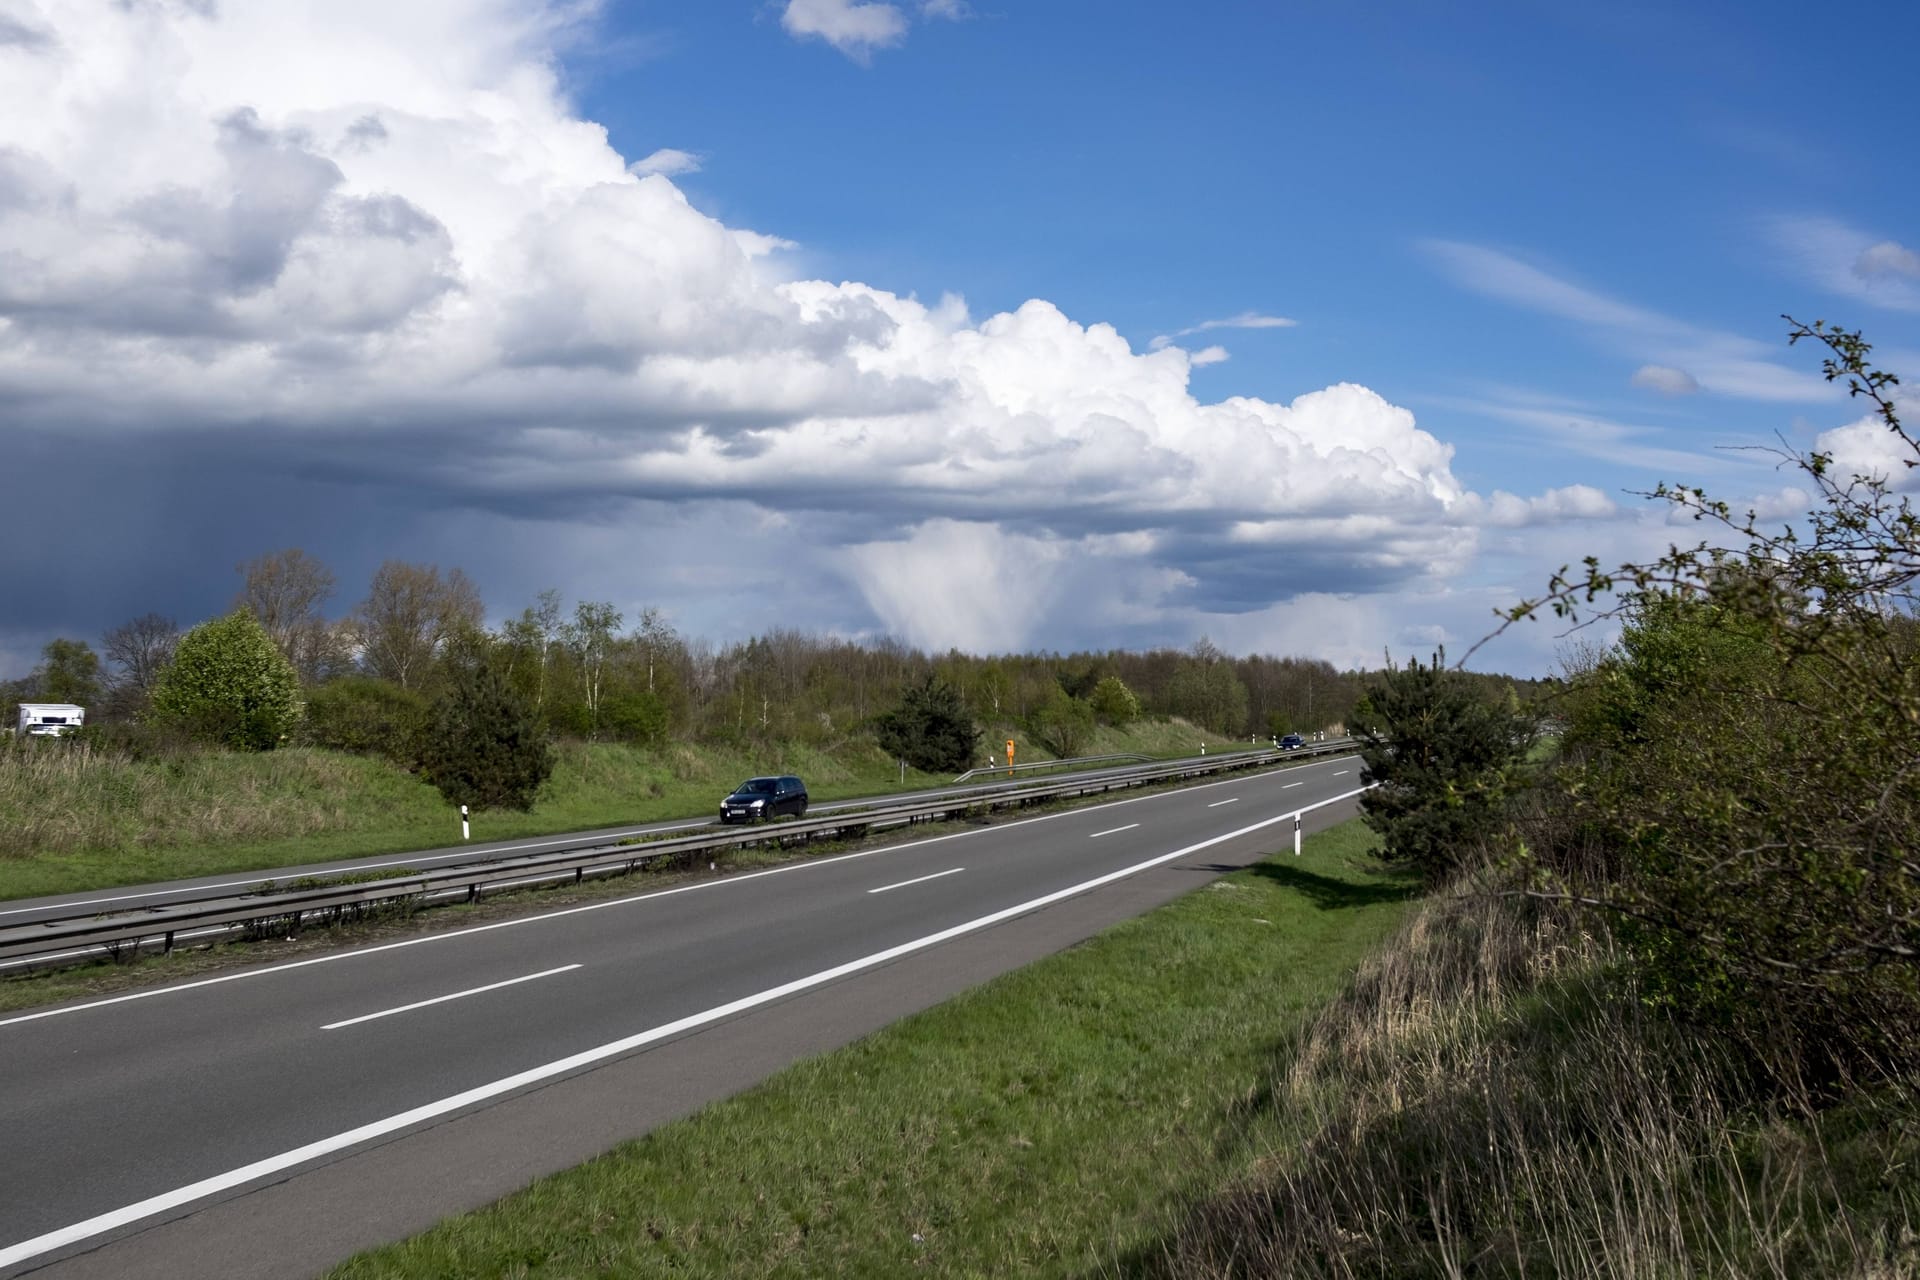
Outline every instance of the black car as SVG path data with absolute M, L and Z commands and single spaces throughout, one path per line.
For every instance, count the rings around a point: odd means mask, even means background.
M 1280 739 L 1279 744 L 1281 749 L 1292 749 L 1304 747 L 1305 741 L 1303 737 L 1296 733 L 1290 733 Z
M 799 777 L 787 775 L 749 778 L 722 801 L 719 815 L 721 823 L 768 821 L 782 814 L 791 814 L 796 817 L 803 816 L 808 805 L 808 792 Z

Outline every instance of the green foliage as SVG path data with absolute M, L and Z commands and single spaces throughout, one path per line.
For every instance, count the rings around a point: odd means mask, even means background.
M 611 738 L 637 743 L 657 745 L 665 740 L 670 724 L 670 715 L 665 700 L 658 694 L 640 690 L 613 693 L 607 697 L 601 711 L 601 729 Z
M 1605 596 L 1621 601 L 1599 612 L 1626 620 L 1621 643 L 1571 688 L 1572 727 L 1557 778 L 1567 840 L 1535 849 L 1546 886 L 1614 913 L 1659 1001 L 1689 1018 L 1731 1028 L 1766 1053 L 1786 1044 L 1820 1056 L 1829 1081 L 1920 1070 L 1920 684 L 1920 516 L 1887 475 L 1838 475 L 1830 455 L 1781 452 L 1819 499 L 1801 522 L 1768 529 L 1697 488 L 1662 486 L 1651 494 L 1719 533 L 1728 545 L 1677 546 L 1653 562 L 1558 573 L 1544 596 L 1509 610 L 1510 623 L 1546 610 L 1576 618 Z M 1816 325 L 1795 325 L 1790 338 L 1826 345 L 1825 374 L 1874 406 L 1902 470 L 1920 465 L 1920 444 L 1904 430 L 1891 397 L 1892 377 L 1870 367 L 1860 335 Z
M 1482 855 L 1486 844 L 1504 828 L 1507 801 L 1518 784 L 1519 767 L 1534 730 L 1530 720 L 1443 666 L 1439 655 L 1427 666 L 1414 659 L 1402 670 L 1389 669 L 1364 695 L 1353 716 L 1354 734 L 1362 742 L 1363 782 L 1377 785 L 1360 798 L 1366 823 L 1382 837 L 1387 858 L 1419 869 L 1433 884 Z
M 302 708 L 296 671 L 250 612 L 239 609 L 225 617 L 198 625 L 181 638 L 171 663 L 161 672 L 151 700 L 154 717 L 181 724 L 197 737 L 239 749 L 266 750 L 276 746 L 297 722 Z
M 98 704 L 102 691 L 100 660 L 89 644 L 79 640 L 58 638 L 49 642 L 42 651 L 42 663 L 33 674 L 32 680 L 37 687 L 40 700 L 92 707 Z
M 1057 757 L 1064 759 L 1079 755 L 1093 731 L 1095 718 L 1094 709 L 1087 701 L 1070 696 L 1065 690 L 1056 686 L 1046 703 L 1027 717 L 1027 729 L 1033 739 Z
M 976 761 L 980 732 L 957 689 L 936 677 L 929 676 L 922 683 L 907 690 L 897 708 L 880 716 L 875 723 L 876 739 L 883 750 L 925 773 L 950 773 L 966 770 Z
M 1236 737 L 1245 732 L 1249 717 L 1249 702 L 1247 689 L 1237 676 L 1232 662 L 1206 641 L 1201 640 L 1191 657 L 1184 659 L 1167 686 L 1166 707 L 1173 715 L 1180 716 L 1223 736 Z
M 1122 727 L 1140 718 L 1141 712 L 1139 701 L 1125 683 L 1117 676 L 1110 675 L 1101 679 L 1092 690 L 1089 701 L 1094 714 L 1102 723 L 1117 727 Z
M 419 736 L 427 723 L 430 707 L 425 695 L 379 678 L 355 676 L 336 679 L 308 691 L 305 717 L 299 735 L 303 744 L 366 754 L 376 754 L 407 765 L 415 759 Z
M 543 784 L 553 771 L 555 757 L 534 710 L 494 664 L 469 659 L 452 664 L 446 689 L 433 705 L 431 718 L 420 740 L 421 773 L 453 804 L 466 804 L 476 808 L 531 809 Z

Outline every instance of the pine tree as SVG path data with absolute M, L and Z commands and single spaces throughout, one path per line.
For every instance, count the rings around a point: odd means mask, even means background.
M 554 757 L 536 714 L 502 674 L 487 662 L 470 659 L 455 663 L 447 689 L 435 703 L 431 720 L 422 740 L 421 771 L 451 803 L 483 808 L 531 809 L 541 787 L 553 770 Z

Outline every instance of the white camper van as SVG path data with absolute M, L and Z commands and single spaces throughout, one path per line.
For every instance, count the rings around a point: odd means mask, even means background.
M 84 725 L 85 707 L 73 704 L 45 703 L 23 703 L 19 704 L 17 735 L 22 736 L 60 736 Z

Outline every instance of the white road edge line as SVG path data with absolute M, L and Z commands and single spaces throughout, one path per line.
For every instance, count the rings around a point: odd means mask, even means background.
M 0 1267 L 8 1267 L 307 1162 L 628 1053 L 632 1051 L 978 931 L 1178 859 L 1361 794 L 1364 787 L 1132 865 L 734 1001 L 454 1094 L 0 1249 Z
M 450 929 L 393 943 L 342 951 L 277 965 L 266 965 L 205 979 L 163 986 L 82 1003 L 60 1006 L 0 1019 L 1 1027 L 253 978 L 425 944 L 456 940 L 500 929 L 552 921 L 583 913 L 634 904 L 685 893 L 715 890 L 737 883 L 857 859 L 907 851 L 934 844 L 1166 798 L 1168 792 L 1130 797 L 1085 807 L 922 840 L 800 862 L 689 885 L 459 929 Z M 1253 781 L 1287 775 L 1322 764 L 1337 762 L 1338 758 L 1313 764 L 1275 768 L 1253 776 Z M 1250 779 L 1238 778 L 1198 784 L 1181 790 L 1196 791 L 1222 786 L 1243 784 Z M 42 956 L 0 963 L 0 969 L 30 966 L 50 958 Z M 223 931 L 217 928 L 180 935 L 183 940 Z M 465 890 L 450 890 L 445 896 L 464 895 Z M 51 958 L 83 954 L 77 950 Z M 1282 789 L 1305 784 L 1288 783 Z
M 1092 833 L 1088 838 L 1100 838 L 1106 835 L 1113 834 L 1137 828 L 1142 824 L 1134 823 L 1119 827 L 1096 833 Z
M 909 880 L 867 890 L 867 894 L 876 894 L 941 878 L 962 872 L 966 869 L 960 866 L 949 870 Z
M 575 963 L 524 976 L 498 982 L 324 1025 L 321 1030 L 335 1030 L 507 987 L 582 968 L 581 964 Z
M 1238 802 L 1239 797 L 1234 797 L 1208 804 L 1206 807 L 1219 807 Z

